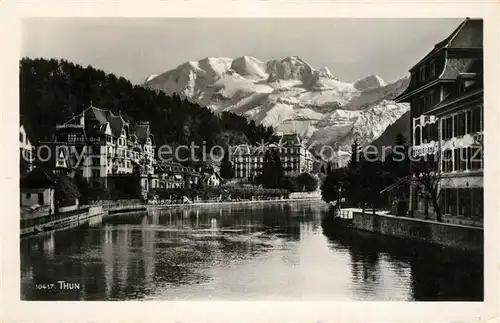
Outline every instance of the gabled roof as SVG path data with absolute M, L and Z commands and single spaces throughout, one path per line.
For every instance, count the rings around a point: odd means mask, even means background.
M 136 124 L 134 129 L 135 135 L 137 139 L 141 144 L 145 144 L 146 143 L 148 138 L 151 138 L 153 144 L 153 140 L 152 135 L 150 129 L 150 125 L 145 123 L 141 123 L 143 124 Z
M 301 145 L 301 141 L 298 135 L 296 134 L 285 134 L 283 135 L 282 135 L 279 141 L 280 145 L 283 146 Z
M 82 112 L 83 117 L 95 117 L 99 124 L 102 125 L 110 124 L 113 136 L 118 137 L 120 136 L 124 126 L 128 126 L 128 123 L 121 115 L 117 116 L 110 110 L 105 110 L 101 109 L 91 106 Z M 70 123 L 77 118 L 73 118 L 66 123 Z M 87 126 L 87 131 L 89 129 Z
M 24 131 L 27 138 L 31 144 L 32 145 L 36 145 L 37 143 L 37 138 L 35 135 L 35 133 L 31 127 L 28 122 L 23 122 L 21 119 L 20 121 L 20 127 L 24 128 Z

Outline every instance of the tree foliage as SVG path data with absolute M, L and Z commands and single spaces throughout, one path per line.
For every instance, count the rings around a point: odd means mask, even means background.
M 230 160 L 229 159 L 229 149 L 226 149 L 223 158 L 221 162 L 220 174 L 222 178 L 226 179 L 230 179 L 234 177 L 234 171 L 233 166 Z
M 309 192 L 311 192 L 316 190 L 318 186 L 318 181 L 315 177 L 308 173 L 301 173 L 301 174 L 297 176 L 296 180 L 299 187 L 299 190 Z
M 257 178 L 257 183 L 262 185 L 266 188 L 281 188 L 285 174 L 284 176 L 284 170 L 280 159 L 280 155 L 278 150 L 267 150 L 265 154 L 262 172 Z

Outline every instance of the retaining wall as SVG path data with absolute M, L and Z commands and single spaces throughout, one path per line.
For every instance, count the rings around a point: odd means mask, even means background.
M 433 221 L 387 215 L 353 212 L 353 218 L 352 225 L 354 228 L 375 233 L 429 243 L 442 245 L 467 250 L 483 251 L 483 229 L 475 227 L 445 223 L 441 223 Z

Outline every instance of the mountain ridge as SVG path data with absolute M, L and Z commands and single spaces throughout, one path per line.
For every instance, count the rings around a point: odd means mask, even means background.
M 319 142 L 323 145 L 339 145 L 344 150 L 350 150 L 351 143 L 357 138 L 363 143 L 367 144 L 379 137 L 387 128 L 409 110 L 408 104 L 394 102 L 393 98 L 403 91 L 409 83 L 408 77 L 388 84 L 378 75 L 369 75 L 354 82 L 344 82 L 335 77 L 328 67 L 316 69 L 305 60 L 297 56 L 288 56 L 280 60 L 276 59 L 265 62 L 251 56 L 241 56 L 236 58 L 218 57 L 207 57 L 197 61 L 189 61 L 147 80 L 143 86 L 170 94 L 174 93 L 208 108 L 217 113 L 226 112 L 233 112 L 266 127 L 271 126 L 278 132 L 296 132 L 312 141 Z

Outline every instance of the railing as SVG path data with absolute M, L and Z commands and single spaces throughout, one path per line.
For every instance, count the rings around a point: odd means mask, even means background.
M 335 216 L 342 219 L 352 219 L 353 217 L 353 212 L 351 210 L 347 210 L 337 209 L 335 213 Z

